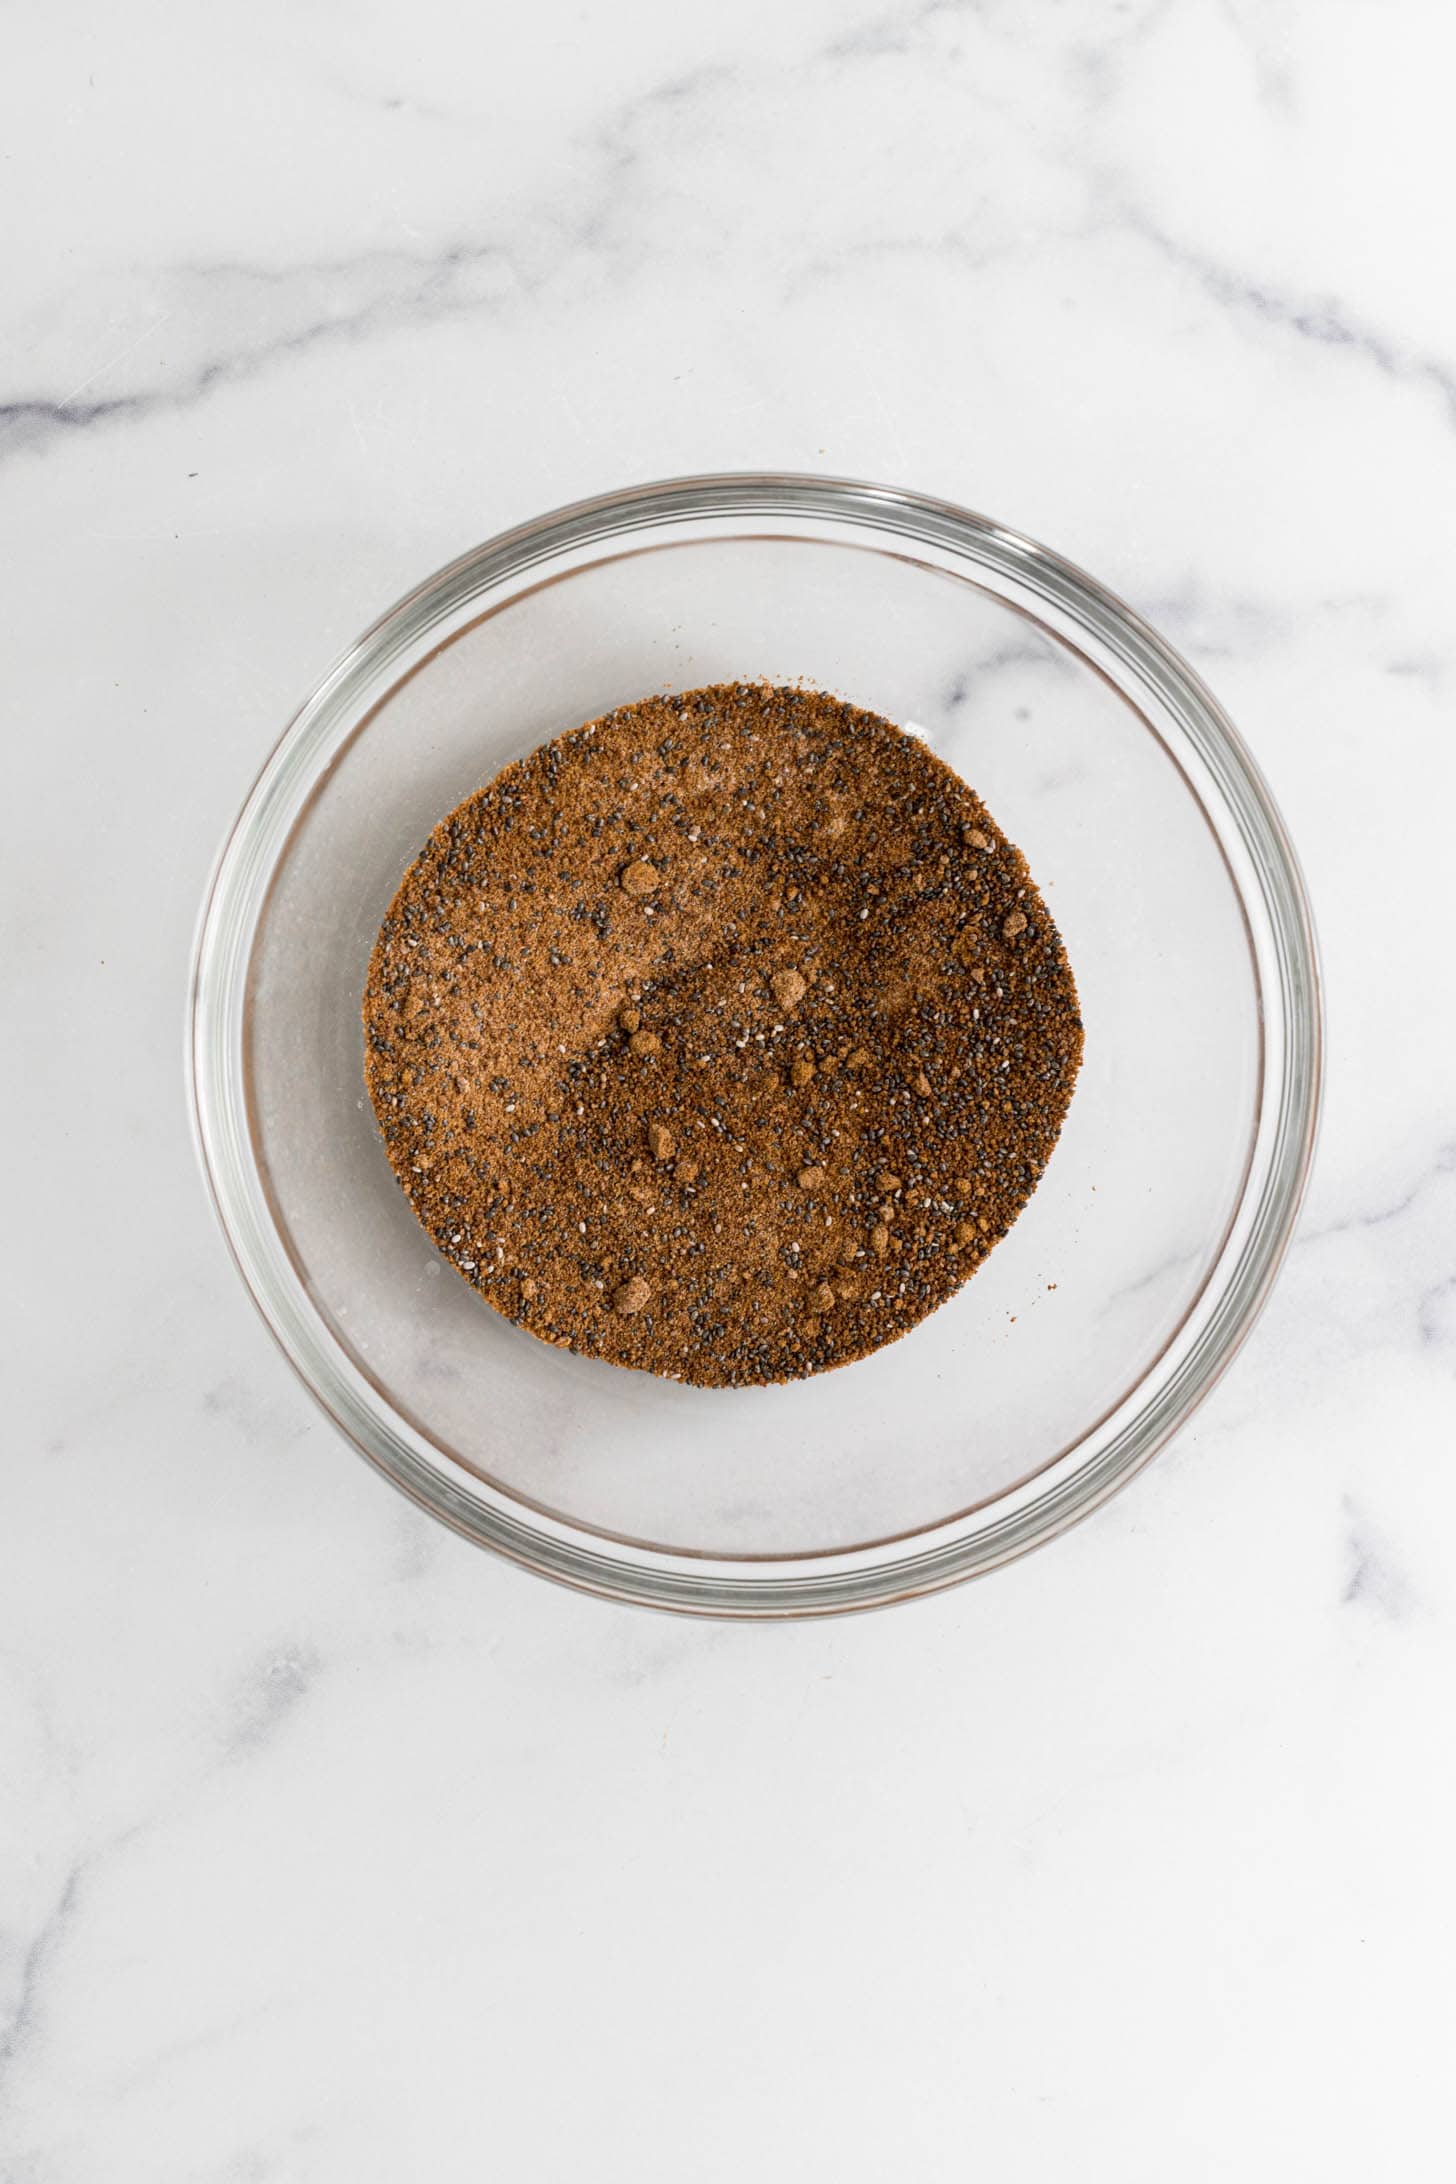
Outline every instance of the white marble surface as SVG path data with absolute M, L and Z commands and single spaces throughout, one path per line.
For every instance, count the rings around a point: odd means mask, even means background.
M 1116 2178 L 1119 2182 L 1449 2176 L 1456 1536 L 1456 1113 L 1450 978 L 1456 306 L 1449 274 L 1451 13 L 1436 0 L 730 1 L 725 6 L 151 5 L 12 9 L 4 74 L 0 521 L 4 536 L 7 1442 L 0 1498 L 0 2175 L 7 2184 L 369 2184 L 369 2179 Z M 186 1135 L 181 1066 L 183 987 L 196 903 L 217 838 L 295 700 L 349 637 L 415 578 L 484 534 L 572 496 L 650 475 L 753 466 L 822 468 L 940 490 L 1047 538 L 1153 615 L 1216 684 L 1266 765 L 1306 860 L 1327 953 L 1332 1071 L 1322 1158 L 1299 1243 L 1257 1336 L 1191 1431 L 1074 1537 L 975 1588 L 862 1621 L 797 1628 L 688 1626 L 568 1596 L 491 1561 L 416 1516 L 339 1443 L 275 1357 L 212 1232 Z

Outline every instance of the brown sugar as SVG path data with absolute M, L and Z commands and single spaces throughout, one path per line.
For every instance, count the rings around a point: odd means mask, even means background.
M 1027 1203 L 1056 1141 L 1079 1067 L 1083 1037 L 1075 988 L 1061 940 L 1023 861 L 970 789 L 920 742 L 878 717 L 808 689 L 733 683 L 641 701 L 564 735 L 511 765 L 442 821 L 404 878 L 375 943 L 364 1001 L 367 1084 L 389 1158 L 418 1217 L 445 1256 L 497 1310 L 549 1344 L 704 1385 L 745 1385 L 800 1377 L 858 1358 L 902 1334 L 964 1284 Z

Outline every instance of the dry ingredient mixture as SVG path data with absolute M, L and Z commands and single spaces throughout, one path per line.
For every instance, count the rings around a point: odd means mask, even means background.
M 735 683 L 642 700 L 562 736 L 508 767 L 442 821 L 400 885 L 373 950 L 364 1004 L 367 1084 L 391 1162 L 421 1223 L 463 1276 L 502 1314 L 550 1344 L 701 1385 L 736 1386 L 798 1378 L 860 1357 L 900 1335 L 960 1287 L 1009 1228 L 1037 1184 L 1064 1118 L 1083 1048 L 1076 991 L 1061 940 L 1022 860 L 976 797 L 924 744 L 882 719 L 814 690 Z

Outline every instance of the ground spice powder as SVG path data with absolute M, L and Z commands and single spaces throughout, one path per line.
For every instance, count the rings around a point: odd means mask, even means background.
M 376 940 L 364 1002 L 367 1085 L 391 1163 L 419 1219 L 446 1257 L 497 1311 L 549 1344 L 702 1385 L 735 1386 L 793 1379 L 853 1360 L 896 1338 L 962 1286 L 1027 1203 L 1058 1135 L 1082 1054 L 1082 1028 L 1067 954 L 1025 865 L 976 796 L 920 741 L 878 717 L 808 688 L 726 683 L 630 705 L 545 744 L 444 818 L 405 877 Z

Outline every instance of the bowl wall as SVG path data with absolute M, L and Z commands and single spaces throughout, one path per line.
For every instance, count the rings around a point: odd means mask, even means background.
M 1256 1309 L 1291 1220 L 1312 1138 L 1318 1061 L 1313 957 L 1299 881 L 1265 792 L 1208 696 L 1171 653 L 1087 579 L 1010 534 L 937 504 L 819 480 L 724 480 L 648 489 L 546 519 L 457 563 L 385 618 L 310 701 L 257 788 L 220 866 L 199 947 L 196 1098 L 205 1157 L 234 1250 L 275 1331 L 327 1406 L 372 1458 L 451 1521 L 552 1573 L 626 1596 L 742 1613 L 860 1604 L 968 1573 L 1070 1520 L 1151 1451 L 1207 1384 Z M 828 688 L 923 735 L 978 792 L 1026 857 L 1065 938 L 1083 1003 L 1087 1055 L 1060 1144 L 1028 1209 L 979 1274 L 930 1320 L 870 1359 L 786 1388 L 698 1391 L 548 1349 L 497 1317 L 442 1261 L 417 1225 L 387 1165 L 363 1090 L 360 997 L 374 933 L 404 869 L 445 811 L 534 744 L 648 691 L 763 677 Z

